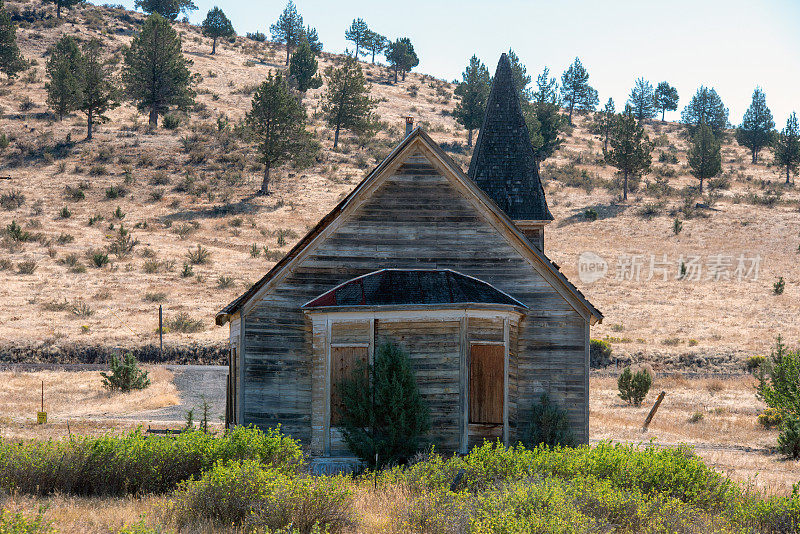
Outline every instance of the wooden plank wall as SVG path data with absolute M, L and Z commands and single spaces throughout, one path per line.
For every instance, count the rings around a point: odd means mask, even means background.
M 437 321 L 428 323 L 397 321 L 376 321 L 376 340 L 378 348 L 384 342 L 395 342 L 409 353 L 412 366 L 421 395 L 429 407 L 431 415 L 431 427 L 430 440 L 437 448 L 446 451 L 455 451 L 459 449 L 460 439 L 459 375 L 460 371 L 460 323 L 456 321 Z
M 585 321 L 535 270 L 445 177 L 440 176 L 424 157 L 418 156 L 406 160 L 414 166 L 400 167 L 397 175 L 391 177 L 346 221 L 306 258 L 244 318 L 244 374 L 243 423 L 271 426 L 281 423 L 284 430 L 306 443 L 310 441 L 312 392 L 311 375 L 312 362 L 311 325 L 299 306 L 336 285 L 357 276 L 382 268 L 449 268 L 481 279 L 508 293 L 531 308 L 519 329 L 519 353 L 514 364 L 517 376 L 516 420 L 525 421 L 542 391 L 549 391 L 554 401 L 567 408 L 578 439 L 586 442 L 585 414 L 588 407 L 585 391 Z

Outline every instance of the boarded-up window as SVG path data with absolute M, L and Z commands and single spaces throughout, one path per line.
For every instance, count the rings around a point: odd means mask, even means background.
M 344 378 L 350 378 L 354 370 L 360 367 L 359 361 L 366 365 L 368 358 L 368 346 L 337 346 L 331 348 L 331 383 L 330 422 L 331 426 L 338 426 L 341 422 L 342 401 L 338 386 Z
M 484 424 L 503 424 L 504 375 L 504 345 L 490 345 L 472 344 L 470 355 L 469 392 L 469 422 Z

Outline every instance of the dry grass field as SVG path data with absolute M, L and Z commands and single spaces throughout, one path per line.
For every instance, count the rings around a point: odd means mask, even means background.
M 250 148 L 218 124 L 236 124 L 247 110 L 253 89 L 269 71 L 283 68 L 283 48 L 238 37 L 233 43 L 222 43 L 211 57 L 209 41 L 190 25 L 178 24 L 185 52 L 199 77 L 197 105 L 175 130 L 147 128 L 146 118 L 127 102 L 110 113 L 111 121 L 98 127 L 94 142 L 84 142 L 84 121 L 77 115 L 56 122 L 45 106 L 44 52 L 62 33 L 101 37 L 109 54 L 118 59 L 142 15 L 87 4 L 67 12 L 61 25 L 40 17 L 21 25 L 18 38 L 25 56 L 37 63 L 17 80 L 0 83 L 0 130 L 11 139 L 0 159 L 0 194 L 24 196 L 24 203 L 7 202 L 0 212 L 1 229 L 15 221 L 34 238 L 24 244 L 4 236 L 0 253 L 0 340 L 15 344 L 72 342 L 123 346 L 155 341 L 159 303 L 172 325 L 166 343 L 218 342 L 226 338 L 226 329 L 213 326 L 213 314 L 260 277 L 401 139 L 404 116 L 410 115 L 438 141 L 449 144 L 452 155 L 466 167 L 470 152 L 464 148 L 466 134 L 449 115 L 455 105 L 452 84 L 415 72 L 395 86 L 386 67 L 364 64 L 385 128 L 373 139 L 359 139 L 346 133 L 337 151 L 320 114 L 322 88 L 306 95 L 311 125 L 324 149 L 312 168 L 276 170 L 272 196 L 255 197 L 262 173 Z M 800 251 L 800 195 L 795 187 L 785 187 L 766 153 L 757 166 L 729 135 L 723 147 L 723 175 L 712 197 L 684 199 L 683 188 L 694 183 L 686 164 L 687 141 L 680 126 L 655 122 L 647 126 L 656 145 L 653 168 L 626 203 L 621 201 L 613 168 L 603 165 L 601 140 L 591 130 L 592 117 L 579 116 L 560 150 L 543 166 L 546 193 L 556 220 L 547 229 L 546 252 L 607 317 L 594 331 L 592 336 L 609 339 L 616 353 L 652 361 L 655 367 L 713 366 L 718 361 L 766 351 L 780 332 L 790 343 L 800 338 Z M 109 245 L 123 224 L 139 243 L 129 257 L 110 256 L 110 264 L 95 268 L 90 255 Z M 608 276 L 590 285 L 578 278 L 578 256 L 592 250 L 609 262 Z M 188 250 L 200 245 L 212 253 L 208 263 L 192 266 L 193 276 L 181 277 Z M 739 281 L 734 273 L 739 256 L 760 259 L 758 274 Z M 680 263 L 698 255 L 702 271 L 696 279 L 676 280 Z M 10 9 L 46 12 L 37 2 L 11 1 Z M 708 277 L 713 262 L 731 262 L 724 275 Z M 631 261 L 640 267 L 623 277 L 618 262 Z M 781 276 L 787 283 L 783 295 L 773 295 L 772 285 Z M 323 54 L 320 68 L 335 64 L 338 56 Z M 595 222 L 583 215 L 589 207 L 599 215 Z M 693 208 L 697 201 L 712 204 L 713 210 Z M 672 229 L 676 217 L 684 228 L 677 236 Z M 667 262 L 650 273 L 650 261 Z M 190 322 L 173 322 L 180 313 Z
M 651 392 L 641 408 L 632 408 L 617 397 L 616 377 L 594 376 L 591 381 L 591 436 L 593 441 L 644 443 L 654 442 L 667 445 L 689 444 L 707 464 L 750 487 L 753 491 L 781 495 L 789 494 L 800 476 L 800 464 L 787 460 L 772 451 L 778 431 L 763 430 L 756 422 L 756 416 L 763 407 L 754 394 L 752 377 L 688 379 L 671 375 L 666 377 L 656 376 Z M 63 419 L 43 427 L 35 425 L 29 412 L 38 409 L 19 389 L 35 388 L 42 376 L 59 387 L 54 394 L 52 412 L 70 415 L 69 405 L 85 399 L 95 412 L 106 410 L 107 417 L 102 421 L 71 415 L 72 432 L 82 434 L 130 431 L 136 423 L 114 418 L 140 409 L 141 393 L 109 396 L 100 389 L 94 373 L 52 372 L 45 373 L 3 373 L 0 379 L 13 386 L 0 397 L 0 412 L 15 414 L 0 420 L 0 434 L 15 439 L 62 437 L 67 433 Z M 169 523 L 168 497 L 156 496 L 117 498 L 89 498 L 60 495 L 44 498 L 20 495 L 0 496 L 0 506 L 8 510 L 32 513 L 41 505 L 47 505 L 46 517 L 56 521 L 60 532 L 104 533 L 117 531 L 124 526 L 143 525 L 155 528 Z M 355 485 L 354 505 L 359 521 L 355 532 L 399 532 L 394 524 L 395 509 L 400 509 L 411 497 L 401 489 L 381 488 L 380 492 L 371 491 L 371 484 Z M 641 434 L 641 425 L 657 394 L 662 389 L 667 394 L 647 433 Z M 169 372 L 151 368 L 155 388 L 168 400 L 170 389 Z M 221 532 L 210 525 L 201 526 L 199 532 Z
M 679 375 L 656 376 L 649 395 L 641 407 L 635 408 L 619 399 L 615 375 L 593 375 L 590 382 L 590 435 L 593 442 L 608 440 L 615 442 L 646 443 L 652 441 L 667 445 L 689 444 L 710 465 L 736 479 L 768 493 L 787 494 L 800 477 L 800 463 L 786 460 L 774 451 L 778 430 L 764 430 L 755 420 L 765 406 L 755 396 L 753 378 L 748 376 L 724 378 L 684 378 Z M 0 380 L 4 385 L 0 393 L 0 436 L 12 440 L 62 438 L 70 432 L 79 435 L 97 435 L 109 432 L 129 432 L 141 424 L 159 425 L 157 421 L 137 421 L 136 414 L 146 410 L 179 404 L 182 394 L 173 382 L 173 373 L 159 366 L 146 366 L 153 384 L 146 390 L 124 394 L 108 392 L 102 388 L 99 371 L 80 371 L 0 372 Z M 640 432 L 643 423 L 659 391 L 666 391 L 666 396 L 647 432 Z M 47 425 L 37 425 L 35 419 L 39 406 L 40 385 L 43 379 L 46 385 L 45 406 L 49 420 Z M 220 428 L 213 416 L 214 428 Z

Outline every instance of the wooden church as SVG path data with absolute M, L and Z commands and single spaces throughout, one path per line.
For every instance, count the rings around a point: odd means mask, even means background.
M 574 287 L 544 253 L 545 227 L 552 222 L 506 55 L 499 62 L 468 175 L 425 132 L 415 128 L 375 169 L 255 285 L 217 314 L 217 324 L 230 323 L 230 363 L 227 416 L 229 424 L 277 426 L 301 441 L 315 458 L 349 457 L 338 426 L 336 382 L 359 361 L 370 361 L 377 346 L 388 340 L 408 352 L 421 394 L 430 408 L 432 429 L 428 438 L 441 451 L 465 452 L 486 438 L 514 444 L 530 426 L 531 410 L 544 392 L 568 412 L 577 440 L 588 442 L 589 346 L 590 326 L 603 319 L 601 313 Z

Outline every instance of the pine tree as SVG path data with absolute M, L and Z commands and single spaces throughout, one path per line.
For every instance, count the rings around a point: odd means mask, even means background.
M 93 132 L 93 123 L 98 122 L 103 123 L 109 120 L 105 113 L 109 110 L 118 106 L 115 87 L 112 82 L 112 76 L 110 64 L 102 59 L 101 54 L 103 46 L 99 39 L 94 38 L 84 44 L 82 48 L 82 65 L 80 71 L 82 75 L 82 97 L 79 108 L 87 117 L 87 139 L 91 141 Z
M 112 391 L 120 391 L 124 393 L 134 390 L 142 390 L 148 388 L 151 382 L 148 376 L 148 372 L 140 369 L 135 358 L 132 353 L 125 353 L 120 361 L 115 354 L 111 354 L 111 359 L 109 367 L 109 373 L 101 372 L 103 386 Z
M 376 55 L 384 51 L 387 47 L 389 42 L 387 38 L 369 29 L 365 37 L 364 44 L 365 49 L 371 53 L 371 63 L 374 64 Z
M 274 75 L 270 73 L 254 94 L 251 110 L 244 116 L 248 135 L 256 143 L 260 161 L 265 166 L 262 184 L 259 194 L 268 195 L 271 168 L 290 162 L 298 166 L 302 166 L 310 162 L 316 154 L 318 147 L 311 135 L 306 129 L 306 111 L 302 104 L 291 92 L 286 81 L 280 73 Z
M 182 54 L 180 37 L 165 18 L 158 14 L 152 14 L 146 19 L 141 31 L 132 41 L 130 47 L 126 49 L 124 55 L 125 67 L 123 71 L 123 80 L 128 97 L 135 102 L 139 110 L 149 110 L 149 124 L 153 127 L 157 126 L 158 116 L 167 113 L 173 106 L 183 110 L 193 103 L 195 94 L 191 87 L 192 77 L 188 68 L 191 63 Z
M 299 45 L 291 57 L 289 69 L 289 75 L 296 84 L 298 90 L 304 95 L 310 89 L 315 89 L 321 87 L 322 83 L 322 79 L 317 75 L 318 63 L 312 50 L 308 42 L 304 40 Z
M 545 393 L 541 395 L 539 403 L 533 406 L 531 414 L 531 423 L 526 439 L 525 445 L 531 448 L 541 445 L 552 447 L 573 447 L 577 444 L 569 418 L 568 412 L 551 401 L 548 395 Z
M 343 404 L 342 410 L 343 436 L 351 451 L 373 469 L 388 465 L 403 464 L 420 449 L 423 437 L 430 429 L 430 414 L 429 409 L 419 391 L 408 354 L 396 345 L 387 343 L 376 348 L 373 366 L 359 365 L 353 373 L 339 384 L 331 385 L 341 392 Z
M 235 32 L 231 22 L 220 8 L 216 6 L 208 12 L 206 18 L 202 24 L 202 30 L 204 35 L 213 39 L 211 55 L 214 55 L 218 38 L 224 38 L 234 36 Z
M 334 149 L 338 146 L 340 129 L 347 129 L 357 133 L 362 133 L 373 127 L 376 121 L 373 111 L 376 106 L 376 101 L 369 97 L 370 88 L 367 84 L 362 70 L 355 57 L 346 57 L 340 68 L 328 67 L 325 71 L 327 86 L 323 100 L 322 108 L 327 124 L 335 130 L 334 137 Z
M 481 127 L 485 111 L 486 103 L 489 94 L 491 77 L 487 68 L 474 54 L 462 75 L 462 81 L 456 88 L 454 92 L 460 99 L 455 108 L 453 115 L 456 120 L 468 130 L 468 146 L 472 147 L 473 130 Z
M 692 175 L 696 177 L 699 181 L 699 190 L 702 194 L 703 188 L 704 180 L 717 176 L 721 171 L 721 159 L 720 144 L 714 135 L 712 130 L 708 124 L 701 123 L 694 134 L 688 157 L 688 162 Z
M 8 78 L 14 78 L 18 72 L 25 70 L 28 66 L 27 62 L 23 58 L 16 41 L 16 26 L 13 22 L 10 14 L 5 8 L 3 0 L 0 0 L 0 72 L 5 73 Z
M 198 9 L 196 5 L 190 0 L 135 0 L 134 5 L 146 13 L 151 14 L 158 14 L 171 21 L 175 21 L 180 13 L 187 14 Z
M 312 51 L 316 54 L 320 54 L 323 49 L 323 43 L 319 39 L 318 35 L 317 30 L 309 25 L 304 29 L 302 34 L 298 43 L 307 42 Z
M 530 91 L 528 87 L 531 82 L 531 76 L 528 75 L 525 65 L 521 63 L 520 59 L 512 49 L 509 49 L 508 54 L 508 58 L 510 63 L 513 83 L 519 94 L 521 101 L 525 102 L 529 100 L 531 96 Z
M 300 16 L 293 1 L 289 0 L 288 4 L 275 23 L 269 28 L 275 42 L 285 44 L 286 50 L 286 63 L 288 66 L 292 48 L 300 43 L 302 37 L 305 32 L 302 15 Z
M 609 138 L 610 149 L 605 152 L 606 162 L 619 169 L 623 176 L 623 199 L 627 200 L 628 184 L 630 176 L 635 176 L 649 172 L 651 161 L 652 146 L 643 128 L 638 122 L 630 105 L 626 105 L 624 112 L 615 117 Z
M 64 116 L 79 108 L 83 98 L 81 69 L 82 65 L 82 57 L 80 49 L 74 37 L 70 36 L 62 36 L 48 51 L 48 58 L 46 64 L 46 72 L 49 80 L 45 85 L 47 92 L 47 104 L 58 116 L 61 121 Z
M 350 27 L 345 32 L 346 40 L 353 42 L 355 45 L 355 57 L 358 57 L 360 53 L 362 53 L 361 49 L 364 46 L 369 33 L 369 29 L 366 23 L 363 19 L 359 18 L 358 19 L 354 19 Z
M 563 73 L 562 78 L 561 87 L 562 97 L 569 110 L 568 119 L 570 124 L 572 124 L 573 110 L 593 110 L 596 106 L 598 102 L 598 96 L 597 91 L 588 84 L 589 74 L 581 63 L 580 59 L 576 57 L 572 65 Z
M 787 121 L 786 127 L 776 136 L 773 148 L 775 165 L 785 170 L 786 184 L 791 184 L 790 179 L 792 174 L 796 175 L 800 166 L 800 128 L 796 114 L 793 112 L 790 116 Z
M 642 78 L 638 78 L 633 89 L 631 91 L 628 102 L 632 107 L 635 115 L 640 122 L 651 118 L 656 115 L 654 90 L 650 82 Z
M 549 67 L 545 67 L 540 75 L 536 78 L 536 89 L 531 96 L 534 103 L 545 103 L 560 104 L 559 97 L 559 90 L 557 81 L 555 77 L 550 77 Z M 512 65 L 512 75 L 513 73 L 513 63 Z M 524 75 L 524 66 L 522 73 Z M 524 77 L 522 79 L 524 82 Z
M 603 141 L 603 149 L 604 153 L 607 152 L 608 148 L 609 135 L 614 123 L 616 113 L 613 99 L 609 98 L 603 109 L 600 113 L 600 130 Z
M 756 87 L 752 97 L 752 101 L 750 106 L 744 115 L 742 123 L 736 131 L 736 139 L 739 144 L 748 148 L 751 150 L 752 162 L 755 165 L 758 161 L 758 155 L 761 149 L 770 145 L 773 139 L 775 125 L 771 111 L 766 104 L 765 95 L 763 91 L 760 87 Z
M 398 83 L 398 72 L 402 72 L 402 80 L 405 81 L 406 73 L 419 64 L 419 59 L 409 38 L 401 38 L 388 45 L 386 52 L 386 57 L 394 71 L 394 82 Z
M 549 76 L 549 70 L 546 66 L 542 73 L 536 79 L 536 89 L 532 94 L 532 101 L 522 100 L 522 111 L 525 119 L 534 153 L 535 162 L 537 173 L 539 172 L 541 163 L 549 157 L 560 147 L 562 140 L 559 136 L 566 122 L 566 118 L 560 113 L 560 103 L 558 99 L 558 89 L 556 79 Z
M 62 18 L 61 17 L 61 11 L 62 7 L 68 9 L 74 6 L 85 2 L 87 0 L 44 0 L 48 3 L 52 3 L 56 5 L 56 14 L 58 19 Z
M 665 114 L 666 111 L 673 111 L 677 109 L 679 98 L 678 92 L 676 88 L 671 86 L 667 81 L 661 81 L 655 89 L 655 104 L 656 110 L 660 111 L 662 116 L 662 122 L 664 122 Z
M 724 105 L 720 97 L 713 88 L 709 89 L 703 86 L 701 86 L 683 111 L 681 117 L 683 123 L 689 125 L 692 132 L 701 124 L 707 124 L 715 135 L 721 134 L 727 126 L 728 120 L 728 110 Z

